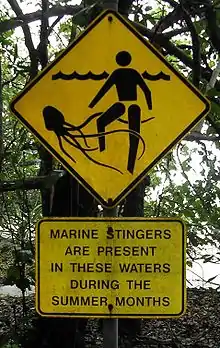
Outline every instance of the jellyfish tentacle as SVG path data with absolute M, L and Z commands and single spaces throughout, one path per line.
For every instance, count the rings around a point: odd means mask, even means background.
M 82 129 L 77 129 L 77 127 L 73 126 L 71 128 L 69 123 L 67 127 L 66 124 L 65 124 L 63 128 L 65 129 L 66 135 L 71 131 L 78 131 L 83 139 L 84 141 L 85 147 L 86 145 L 89 149 L 90 147 L 86 139 L 85 140 L 84 133 L 80 130 Z
M 155 117 L 151 117 L 146 119 L 142 121 L 141 122 L 141 123 L 145 123 L 153 119 L 155 119 Z
M 119 130 L 114 130 L 106 132 L 97 133 L 91 134 L 84 134 L 85 138 L 91 138 L 96 137 L 98 138 L 104 135 L 108 135 L 116 133 L 123 132 L 132 134 L 140 139 L 141 142 L 143 147 L 141 155 L 137 158 L 140 159 L 142 157 L 146 149 L 145 141 L 144 140 L 142 136 L 138 133 L 136 131 L 123 129 L 117 129 Z M 77 135 L 73 137 L 80 138 L 80 136 L 78 135 Z
M 85 147 L 86 145 L 89 149 L 90 148 L 89 143 L 88 145 L 87 139 L 86 139 L 84 134 L 81 129 L 78 129 L 78 131 L 82 136 L 84 141 Z
M 118 172 L 122 174 L 123 174 L 120 170 L 112 166 L 105 164 L 101 162 L 99 162 L 94 159 L 87 154 L 86 150 L 82 148 L 78 141 L 75 138 L 75 141 L 78 146 L 78 147 L 85 156 L 94 163 L 104 167 L 109 168 Z
M 79 149 L 79 147 L 73 143 L 73 142 L 68 139 L 68 136 L 71 140 L 75 141 L 75 136 L 70 135 L 66 135 L 62 137 L 67 141 L 65 142 L 67 142 L 72 146 L 73 146 L 78 149 Z M 94 148 L 85 148 L 80 145 L 80 149 L 81 148 L 85 151 L 94 151 L 98 149 L 98 147 Z
M 122 122 L 120 123 L 128 124 L 128 121 L 124 120 L 120 118 L 118 118 L 117 121 Z
M 141 154 L 138 158 L 138 160 L 142 157 L 145 151 L 146 147 L 145 142 L 141 135 L 137 132 L 133 130 L 129 130 L 123 129 L 125 130 L 121 129 L 123 130 L 118 129 L 120 130 L 114 130 L 102 133 L 100 133 L 96 136 L 99 137 L 103 135 L 107 135 L 116 133 L 120 132 L 124 132 L 127 133 L 132 134 L 140 140 L 142 144 L 143 148 Z
M 77 126 L 74 126 L 69 123 L 65 121 L 65 123 L 64 124 L 69 126 L 73 129 L 71 130 L 78 130 L 85 127 L 87 124 L 95 118 L 101 115 L 104 112 L 99 112 L 94 114 L 93 114 L 86 119 L 83 123 Z
M 147 122 L 155 118 L 156 117 L 151 117 L 146 119 L 145 119 L 141 121 L 142 124 Z M 128 121 L 124 120 L 120 118 L 116 120 L 120 122 L 122 123 L 127 124 L 128 124 Z
M 80 134 L 83 139 L 84 143 L 87 148 L 90 148 L 89 143 L 88 145 L 87 139 L 86 139 L 84 134 L 81 129 L 77 129 L 77 130 Z
M 72 158 L 73 157 L 69 155 L 66 151 L 63 146 L 62 141 L 60 136 L 56 134 L 57 136 L 60 148 L 66 156 L 67 156 L 75 163 L 77 162 Z

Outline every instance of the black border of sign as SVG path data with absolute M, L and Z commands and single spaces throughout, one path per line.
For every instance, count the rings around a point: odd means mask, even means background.
M 185 289 L 186 285 L 185 274 L 186 270 L 185 263 L 185 255 L 184 251 L 186 248 L 186 229 L 184 224 L 182 220 L 173 218 L 135 218 L 116 218 L 112 219 L 100 218 L 94 219 L 96 218 L 58 218 L 46 218 L 39 221 L 37 225 L 36 234 L 37 263 L 36 276 L 36 289 L 35 287 L 36 295 L 36 309 L 39 315 L 46 317 L 72 317 L 101 318 L 162 318 L 176 318 L 181 316 L 185 313 L 186 295 Z M 182 227 L 181 233 L 182 231 L 182 308 L 179 313 L 171 314 L 134 314 L 124 315 L 126 314 L 109 315 L 98 313 L 94 314 L 94 313 L 55 313 L 45 313 L 41 311 L 40 306 L 40 225 L 45 222 L 51 222 L 60 222 L 58 221 L 67 222 L 95 222 L 93 223 L 102 222 L 136 222 L 140 221 L 153 222 L 157 223 L 160 222 L 179 222 Z
M 27 86 L 11 103 L 11 110 L 18 118 L 48 150 L 83 186 L 105 207 L 110 208 L 116 205 L 146 176 L 149 171 L 194 127 L 209 111 L 210 107 L 208 100 L 188 81 L 169 63 L 165 59 L 134 27 L 118 13 L 111 10 L 105 11 L 91 23 L 85 31 L 74 41 L 50 64 L 32 81 Z M 101 21 L 108 15 L 114 15 L 121 23 L 125 25 L 127 29 L 141 41 L 146 48 L 152 51 L 177 77 L 181 79 L 184 84 L 189 87 L 198 98 L 205 104 L 205 108 L 203 112 L 170 144 L 150 165 L 117 196 L 115 200 L 112 200 L 110 196 L 106 202 L 64 159 L 48 144 L 22 116 L 19 112 L 16 111 L 16 104 L 26 93 L 28 91 L 59 61 L 71 50 Z

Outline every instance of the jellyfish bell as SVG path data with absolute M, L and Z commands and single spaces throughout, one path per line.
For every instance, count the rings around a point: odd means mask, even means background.
M 52 131 L 60 133 L 60 132 L 63 128 L 65 121 L 63 114 L 57 109 L 55 107 L 51 106 L 46 106 L 43 110 L 43 115 L 45 123 L 46 129 Z

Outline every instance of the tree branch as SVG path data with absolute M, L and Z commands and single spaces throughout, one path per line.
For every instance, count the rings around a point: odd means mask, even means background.
M 48 38 L 48 28 L 49 26 L 47 13 L 49 9 L 49 7 L 48 0 L 42 0 L 42 8 L 41 25 L 40 38 L 40 42 L 38 46 L 38 51 L 40 63 L 43 69 L 48 63 L 48 54 L 47 50 Z
M 50 175 L 44 176 L 32 177 L 27 179 L 21 180 L 8 181 L 2 182 L 0 180 L 0 193 L 18 190 L 31 190 L 47 188 L 52 187 L 60 177 L 64 175 L 64 171 L 54 171 L 49 174 Z
M 48 38 L 52 32 L 54 28 L 59 22 L 63 17 L 63 15 L 61 15 L 57 17 L 48 29 Z
M 194 68 L 194 63 L 191 57 L 190 57 L 177 47 L 171 42 L 169 40 L 165 35 L 161 34 L 156 34 L 152 32 L 152 31 L 141 24 L 135 22 L 131 22 L 131 23 L 143 36 L 147 37 L 151 40 L 153 39 L 155 43 L 156 43 L 165 48 L 170 55 L 173 55 L 179 59 L 184 64 L 192 69 Z M 205 69 L 201 67 L 201 76 L 205 79 L 209 81 L 211 77 L 212 73 L 212 69 Z M 217 86 L 216 87 L 220 89 L 220 83 L 219 83 L 215 85 Z
M 176 29 L 163 33 L 163 34 L 166 38 L 171 39 L 171 38 L 181 34 L 185 33 L 189 31 L 189 28 L 187 27 L 184 27 Z
M 156 33 L 161 33 L 168 28 L 174 24 L 180 18 L 182 13 L 181 14 L 181 9 L 179 5 L 177 4 L 176 3 L 174 10 L 166 15 L 165 17 L 161 18 L 158 22 L 154 27 L 153 29 L 155 32 Z
M 48 52 L 47 48 L 48 42 L 48 35 L 49 25 L 48 18 L 47 14 L 49 9 L 49 5 L 48 0 L 41 0 L 42 6 L 41 26 L 40 33 L 40 42 L 38 46 L 38 52 L 40 63 L 42 68 L 46 67 L 48 63 Z M 40 170 L 40 175 L 46 176 L 52 171 L 53 159 L 52 155 L 41 145 L 39 145 L 38 150 L 39 156 L 41 161 Z M 41 190 L 42 203 L 42 207 L 43 215 L 47 210 L 50 204 L 51 188 L 42 187 Z
M 118 10 L 118 6 L 119 0 L 102 0 L 102 3 L 103 9 L 111 9 L 116 11 Z
M 187 11 L 184 7 L 183 3 L 181 2 L 182 15 L 188 27 L 191 34 L 192 45 L 193 59 L 192 77 L 192 81 L 194 85 L 199 89 L 199 85 L 201 76 L 201 58 L 200 45 L 200 41 L 193 23 L 188 12 Z
M 151 40 L 154 39 L 154 41 L 166 49 L 170 54 L 175 56 L 187 66 L 193 69 L 193 60 L 181 50 L 179 49 L 173 44 L 169 41 L 169 37 L 174 35 L 170 32 L 163 34 L 156 34 L 151 30 L 139 23 L 133 22 L 131 20 L 131 23 L 142 35 L 147 37 Z M 42 11 L 35 11 L 37 12 L 27 14 L 23 16 L 22 22 L 19 17 L 1 22 L 0 25 L 0 34 L 7 31 L 23 25 L 25 21 L 25 23 L 29 23 L 40 19 L 42 15 Z M 74 6 L 57 6 L 52 8 L 48 10 L 47 16 L 48 18 L 56 16 L 67 15 L 77 15 L 77 13 L 85 9 L 81 6 L 76 5 Z M 212 72 L 211 69 L 208 71 L 203 69 L 202 77 L 209 80 Z M 181 29 L 175 29 L 178 30 L 183 30 Z
M 29 24 L 25 23 L 24 24 L 22 27 L 24 35 L 25 41 L 26 46 L 28 50 L 31 62 L 30 71 L 30 78 L 32 78 L 36 76 L 38 71 L 38 55 L 33 43 L 30 30 L 28 25 Z M 22 11 L 17 2 L 17 0 L 8 0 L 8 2 L 15 13 L 20 19 L 24 20 L 25 17 Z
M 187 28 L 176 29 L 170 32 L 162 34 L 156 34 L 151 30 L 139 23 L 133 22 L 131 20 L 131 24 L 144 36 L 152 40 L 152 39 L 161 46 L 165 48 L 169 54 L 173 55 L 179 59 L 183 63 L 188 67 L 193 68 L 193 60 L 181 50 L 176 47 L 172 42 L 170 42 L 169 38 L 182 32 L 187 31 Z M 42 11 L 38 11 L 23 15 L 22 20 L 19 16 L 16 18 L 4 21 L 0 23 L 0 34 L 9 30 L 25 25 L 25 23 L 29 23 L 40 19 L 42 15 Z M 49 9 L 47 15 L 48 18 L 56 16 L 68 15 L 75 16 L 81 11 L 86 10 L 80 5 L 76 5 L 74 6 L 55 6 Z M 209 81 L 212 74 L 212 70 L 207 68 L 206 69 L 202 68 L 201 71 L 201 76 L 205 79 Z M 220 84 L 218 81 L 215 88 L 220 89 Z
M 196 131 L 191 132 L 190 134 L 186 135 L 184 139 L 182 140 L 191 141 L 219 141 L 220 139 L 220 137 L 218 136 L 208 136 Z
M 40 10 L 38 11 L 26 14 L 21 15 L 23 16 L 18 15 L 14 18 L 0 22 L 0 34 L 1 34 L 10 30 L 12 30 L 20 26 L 23 26 L 27 24 L 41 19 L 42 15 L 42 11 Z M 55 6 L 49 9 L 47 15 L 48 18 L 52 17 L 68 15 L 74 16 L 75 15 L 80 11 L 84 9 L 82 5 L 77 5 L 71 6 L 67 5 L 69 6 Z
M 210 0 L 206 0 L 206 4 L 205 15 L 207 22 L 211 41 L 213 46 L 217 51 L 220 55 L 220 29 L 217 23 L 216 10 L 215 12 L 212 4 Z
M 134 1 L 135 0 L 119 0 L 118 9 L 119 13 L 121 13 L 121 14 L 126 16 L 127 18 L 129 14 L 129 11 Z
M 163 0 L 166 2 L 170 5 L 175 8 L 177 5 L 178 7 L 178 3 L 175 2 L 177 1 L 171 0 Z
M 43 177 L 36 177 L 28 179 L 23 180 L 9 181 L 4 182 L 0 182 L 0 192 L 6 192 L 18 190 L 27 190 L 40 189 L 44 186 L 44 182 L 46 178 L 46 176 L 41 176 Z
M 181 50 L 176 47 L 166 36 L 160 33 L 156 33 L 139 23 L 130 21 L 132 22 L 131 23 L 142 35 L 146 37 L 152 41 L 152 40 L 156 43 L 165 48 L 169 53 L 169 54 L 174 55 L 187 66 L 191 68 L 193 68 L 193 60 Z

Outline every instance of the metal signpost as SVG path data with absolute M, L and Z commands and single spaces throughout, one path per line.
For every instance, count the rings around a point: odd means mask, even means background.
M 123 317 L 147 318 L 158 317 L 177 317 L 183 314 L 185 306 L 185 240 L 184 225 L 180 220 L 170 219 L 116 219 L 113 208 L 138 185 L 147 174 L 209 111 L 209 104 L 205 97 L 176 70 L 167 61 L 152 45 L 139 34 L 127 20 L 115 11 L 107 10 L 97 17 L 81 35 L 34 79 L 27 86 L 12 102 L 11 110 L 45 147 L 103 206 L 106 219 L 47 219 L 39 222 L 37 233 L 37 260 L 36 308 L 41 315 L 59 317 L 71 316 L 108 318 L 104 324 L 104 348 L 118 348 L 117 319 Z
M 103 348 L 118 348 L 118 320 L 119 319 L 110 317 L 104 320 L 103 321 Z M 117 215 L 117 208 L 115 207 L 116 208 L 107 209 L 103 209 L 103 216 L 110 219 L 112 218 L 113 220 Z

